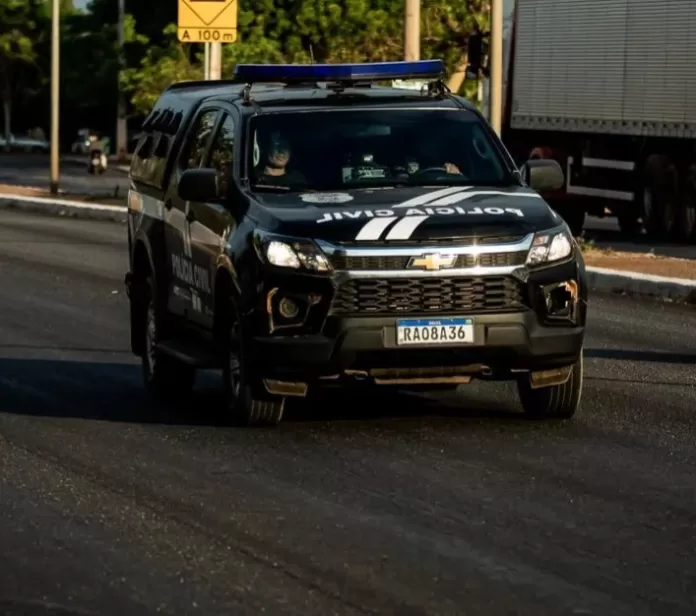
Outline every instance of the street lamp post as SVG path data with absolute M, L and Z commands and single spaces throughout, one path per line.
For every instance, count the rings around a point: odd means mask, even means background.
M 118 0 L 118 50 L 119 55 L 118 86 L 118 105 L 116 135 L 116 150 L 119 160 L 123 161 L 127 152 L 127 130 L 126 111 L 125 96 L 121 84 L 121 74 L 125 67 L 124 47 L 125 43 L 125 0 Z
M 50 193 L 57 196 L 59 188 L 60 161 L 59 138 L 60 84 L 60 0 L 52 0 L 51 47 L 51 120 L 50 138 L 51 142 L 50 181 Z
M 416 61 L 420 60 L 420 18 L 421 0 L 405 0 L 404 39 L 404 59 L 407 61 Z
M 502 58 L 503 52 L 503 0 L 491 0 L 491 7 L 490 61 L 490 86 L 489 109 L 490 122 L 493 128 L 500 137 L 502 126 L 502 76 L 503 62 Z

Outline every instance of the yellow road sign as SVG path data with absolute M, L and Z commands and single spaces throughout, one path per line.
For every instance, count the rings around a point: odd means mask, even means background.
M 234 43 L 237 39 L 238 0 L 178 0 L 178 40 L 183 43 Z

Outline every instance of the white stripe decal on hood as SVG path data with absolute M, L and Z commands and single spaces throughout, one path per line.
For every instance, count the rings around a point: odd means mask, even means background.
M 426 215 L 421 215 L 419 216 L 412 216 L 400 219 L 390 230 L 385 239 L 386 241 L 397 240 L 409 240 L 417 228 L 426 220 L 431 217 Z
M 455 193 L 459 193 L 470 189 L 472 187 L 464 186 L 457 187 L 450 187 L 434 191 L 408 200 L 399 204 L 393 205 L 391 209 L 404 208 L 408 208 L 415 207 L 429 203 L 434 200 L 451 195 Z
M 374 241 L 379 239 L 383 231 L 397 219 L 396 217 L 385 217 L 381 218 L 376 218 L 371 220 L 361 228 L 354 240 L 363 241 Z

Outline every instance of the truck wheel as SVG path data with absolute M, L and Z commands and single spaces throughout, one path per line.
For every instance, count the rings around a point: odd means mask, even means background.
M 696 239 L 696 165 L 691 165 L 687 171 L 684 179 L 683 188 L 680 201 L 679 221 L 680 235 L 682 240 L 692 242 Z
M 536 389 L 532 389 L 527 378 L 518 380 L 518 393 L 524 411 L 530 418 L 539 419 L 569 419 L 574 415 L 580 403 L 583 384 L 583 359 L 581 355 L 572 368 L 570 378 L 563 384 Z
M 142 373 L 145 386 L 149 393 L 157 398 L 169 400 L 177 399 L 191 391 L 195 383 L 196 372 L 195 368 L 159 351 L 156 346 L 162 335 L 162 314 L 158 305 L 156 289 L 153 278 L 149 276 L 145 281 L 142 290 L 144 296 L 142 301 L 144 326 L 141 330 L 144 336 L 143 353 L 141 360 Z
M 629 238 L 640 234 L 642 230 L 642 226 L 640 222 L 640 216 L 634 213 L 623 213 L 616 216 L 619 227 L 621 233 Z
M 285 406 L 285 398 L 271 395 L 266 391 L 261 378 L 245 361 L 244 344 L 240 329 L 239 318 L 234 307 L 230 305 L 225 312 L 231 317 L 224 327 L 223 333 L 226 337 L 223 348 L 223 366 L 222 370 L 225 418 L 229 418 L 234 424 L 244 426 L 270 426 L 278 424 L 283 418 Z
M 581 236 L 584 228 L 586 213 L 584 210 L 579 208 L 578 206 L 554 205 L 553 208 L 561 216 L 568 226 L 573 236 L 577 237 Z
M 647 161 L 645 169 L 645 182 L 642 193 L 642 200 L 643 220 L 646 234 L 653 239 L 669 239 L 676 234 L 678 225 L 677 210 L 677 204 L 678 194 L 675 168 L 665 156 L 653 156 Z

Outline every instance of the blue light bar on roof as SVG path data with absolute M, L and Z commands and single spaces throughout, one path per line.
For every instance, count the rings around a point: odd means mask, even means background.
M 444 74 L 444 64 L 442 60 L 437 60 L 384 62 L 380 63 L 345 64 L 238 64 L 235 69 L 235 80 L 252 83 L 344 82 L 366 82 L 414 79 L 436 79 Z

